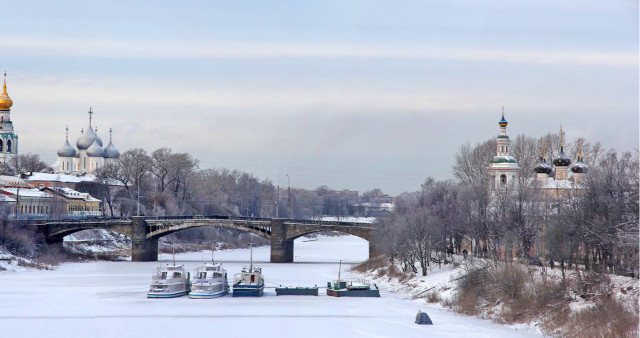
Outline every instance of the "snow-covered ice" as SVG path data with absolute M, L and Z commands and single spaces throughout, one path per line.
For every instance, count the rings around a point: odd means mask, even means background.
M 273 288 L 267 290 L 262 298 L 234 298 L 230 296 L 215 299 L 197 300 L 185 297 L 170 299 L 146 299 L 146 293 L 153 268 L 171 261 L 171 255 L 160 255 L 160 262 L 100 262 L 64 264 L 53 271 L 8 271 L 0 273 L 0 336 L 5 337 L 170 337 L 174 336 L 261 337 L 453 337 L 463 336 L 484 337 L 520 337 L 537 336 L 533 333 L 518 331 L 511 327 L 456 314 L 437 305 L 424 304 L 424 300 L 411 300 L 406 296 L 382 289 L 380 298 L 341 298 L 327 297 L 322 288 L 319 296 L 276 296 Z M 315 239 L 300 238 L 295 241 L 295 264 L 269 264 L 269 247 L 254 248 L 254 263 L 262 267 L 268 287 L 279 286 L 326 286 L 326 282 L 337 277 L 339 259 L 343 261 L 342 277 L 356 277 L 348 269 L 350 264 L 366 260 L 368 253 L 368 243 L 354 236 L 334 237 L 321 236 Z M 230 277 L 248 263 L 249 251 L 245 249 L 216 252 L 215 259 L 222 262 Z M 176 260 L 192 270 L 204 260 L 210 260 L 210 252 L 177 254 Z M 415 325 L 414 318 L 419 309 L 428 313 L 435 325 Z

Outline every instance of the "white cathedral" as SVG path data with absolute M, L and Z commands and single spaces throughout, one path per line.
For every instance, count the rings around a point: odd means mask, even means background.
M 115 162 L 120 155 L 119 151 L 115 147 L 112 142 L 112 129 L 109 130 L 109 144 L 103 148 L 103 142 L 97 133 L 97 129 L 92 126 L 92 112 L 90 108 L 89 113 L 89 124 L 86 130 L 81 130 L 81 135 L 76 141 L 76 149 L 69 143 L 68 134 L 68 126 L 66 129 L 66 139 L 64 145 L 57 151 L 59 167 L 57 173 L 84 176 L 93 176 L 96 170 L 107 164 Z

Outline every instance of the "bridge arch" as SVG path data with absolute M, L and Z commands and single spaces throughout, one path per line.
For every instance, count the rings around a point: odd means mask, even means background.
M 148 221 L 149 231 L 146 235 L 146 239 L 157 239 L 173 233 L 188 229 L 203 227 L 221 227 L 239 230 L 255 234 L 266 239 L 270 239 L 271 235 L 269 227 L 262 225 L 238 224 L 235 222 L 209 221 L 203 221 L 193 222 L 191 221 L 167 223 L 163 224 L 158 222 Z
M 288 234 L 286 240 L 294 240 L 298 238 L 312 233 L 329 231 L 342 233 L 355 236 L 370 242 L 370 233 L 367 231 L 363 231 L 360 229 L 343 229 L 345 228 L 337 229 L 315 229 L 301 229 L 296 231 L 292 231 L 292 233 Z

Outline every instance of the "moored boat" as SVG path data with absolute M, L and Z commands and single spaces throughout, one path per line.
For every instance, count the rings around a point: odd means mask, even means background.
M 232 294 L 234 297 L 243 296 L 248 296 L 259 297 L 263 295 L 264 289 L 264 279 L 262 275 L 260 267 L 253 267 L 252 265 L 248 267 L 244 267 L 241 272 L 234 275 L 233 291 Z
M 152 277 L 152 281 L 147 296 L 149 298 L 170 298 L 182 296 L 189 293 L 191 284 L 188 271 L 186 272 L 183 265 L 176 265 L 174 264 L 156 268 Z
M 204 265 L 200 266 L 196 269 L 192 283 L 191 290 L 189 294 L 189 298 L 198 299 L 212 298 L 224 296 L 229 292 L 229 288 L 226 270 L 222 268 L 221 263 L 205 263 Z
M 233 297 L 245 296 L 256 297 L 262 297 L 264 290 L 264 279 L 260 267 L 253 267 L 252 254 L 253 243 L 251 243 L 250 266 L 248 267 L 244 266 L 241 272 L 234 275 L 233 289 L 232 293 Z
M 379 291 L 376 285 L 374 284 L 375 288 L 371 288 L 371 283 L 364 279 L 360 279 L 352 278 L 344 279 L 340 277 L 341 267 L 341 260 L 340 262 L 338 274 L 338 279 L 331 282 L 327 282 L 327 290 L 326 292 L 328 296 L 341 297 L 380 297 Z

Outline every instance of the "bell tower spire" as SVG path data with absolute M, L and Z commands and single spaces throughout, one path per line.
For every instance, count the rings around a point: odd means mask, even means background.
M 5 70 L 4 74 L 2 94 L 1 92 L 0 97 L 0 162 L 6 162 L 9 158 L 18 154 L 18 135 L 14 132 L 13 125 L 11 121 L 10 112 L 13 102 L 7 92 L 7 74 Z

